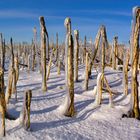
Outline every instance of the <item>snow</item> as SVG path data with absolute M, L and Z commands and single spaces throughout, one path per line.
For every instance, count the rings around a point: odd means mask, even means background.
M 70 106 L 70 99 L 68 95 L 66 95 L 64 102 L 65 103 L 63 103 L 59 106 L 57 110 L 58 110 L 59 113 L 63 115 L 66 114 L 67 110 L 68 111 L 69 104 Z
M 123 89 L 122 80 L 123 76 L 121 71 L 115 71 L 107 67 L 105 70 L 105 75 L 111 88 L 115 93 L 113 96 L 113 107 L 109 107 L 109 94 L 103 91 L 103 99 L 101 105 L 95 105 L 95 95 L 97 91 L 97 75 L 96 71 L 92 70 L 92 79 L 89 80 L 89 90 L 87 91 L 83 90 L 84 80 L 83 74 L 84 72 L 84 66 L 82 65 L 79 66 L 79 82 L 75 82 L 75 103 L 76 115 L 72 118 L 63 116 L 64 107 L 67 95 L 65 87 L 65 75 L 63 70 L 60 76 L 57 75 L 57 68 L 53 65 L 51 69 L 50 77 L 47 83 L 48 91 L 44 93 L 41 90 L 41 80 L 42 82 L 41 74 L 35 71 L 33 72 L 27 73 L 26 70 L 20 70 L 20 75 L 17 87 L 18 101 L 16 102 L 13 95 L 7 108 L 9 113 L 18 118 L 20 114 L 22 107 L 24 94 L 24 90 L 31 89 L 33 95 L 31 105 L 31 128 L 29 132 L 23 129 L 20 124 L 20 118 L 14 121 L 6 120 L 6 137 L 0 139 L 9 140 L 66 140 L 104 140 L 140 140 L 140 123 L 138 120 L 130 118 L 122 118 L 122 114 L 127 112 L 129 108 L 130 94 L 130 88 L 131 80 L 129 77 L 129 95 L 125 96 L 123 93 Z M 5 79 L 7 85 L 7 73 L 6 71 Z

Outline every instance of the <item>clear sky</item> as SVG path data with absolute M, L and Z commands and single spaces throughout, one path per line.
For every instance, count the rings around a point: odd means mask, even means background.
M 0 30 L 4 35 L 7 41 L 12 36 L 15 41 L 26 41 L 31 42 L 33 35 L 32 29 L 36 25 L 39 37 L 40 32 L 39 21 L 39 16 L 43 16 L 45 17 L 47 29 L 50 36 L 50 38 L 55 38 L 56 31 L 57 33 L 58 31 L 61 43 L 65 37 L 65 33 L 64 20 L 67 16 L 71 17 L 72 25 L 72 29 L 79 29 L 80 33 L 80 37 L 83 39 L 86 34 L 88 39 L 92 37 L 93 41 L 100 25 L 104 24 L 107 29 L 108 40 L 112 42 L 113 36 L 118 35 L 119 37 L 119 42 L 124 43 L 128 43 L 130 35 L 131 30 L 132 8 L 137 5 L 140 5 L 140 0 L 0 0 Z

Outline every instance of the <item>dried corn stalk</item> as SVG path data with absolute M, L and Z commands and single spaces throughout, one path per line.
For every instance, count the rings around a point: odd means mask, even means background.
M 79 52 L 79 31 L 78 30 L 74 30 L 74 35 L 75 49 L 75 57 L 74 61 L 75 59 L 74 63 L 75 61 L 74 74 L 74 81 L 76 81 L 77 83 L 78 79 L 78 66 Z
M 65 20 L 65 24 L 64 22 L 67 32 L 66 39 L 65 54 L 65 62 L 67 63 L 65 63 L 66 83 L 66 88 L 68 92 L 68 97 L 67 95 L 68 102 L 65 113 L 64 114 L 65 116 L 69 116 L 70 117 L 74 116 L 75 111 L 74 108 L 74 68 L 73 63 L 74 51 L 73 38 L 71 34 L 71 22 L 70 18 L 66 18 Z
M 89 79 L 88 74 L 89 60 L 88 52 L 86 52 L 86 58 L 85 71 L 85 76 L 84 89 L 87 90 L 88 90 L 88 85 Z
M 31 90 L 26 90 L 28 91 L 25 91 L 24 99 L 23 106 L 22 110 L 20 114 L 20 121 L 22 125 L 25 129 L 25 130 L 29 130 L 30 128 L 30 108 L 31 104 L 32 92 Z
M 127 52 L 125 52 L 124 59 L 123 63 L 124 61 L 123 68 L 123 79 L 124 93 L 126 95 L 128 95 L 128 67 L 130 55 L 129 56 L 128 50 Z
M 2 118 L 1 116 L 2 119 L 1 124 L 2 122 L 1 127 L 0 135 L 2 136 L 5 136 L 5 120 L 6 106 L 5 100 L 4 87 L 4 72 L 2 68 L 0 68 L 0 111 Z
M 47 87 L 46 76 L 47 69 L 46 71 L 46 35 L 48 39 L 48 36 L 47 29 L 46 29 L 44 17 L 40 17 L 40 21 L 41 33 L 41 59 L 42 73 L 42 89 L 43 91 L 47 91 Z
M 138 91 L 138 87 L 137 72 L 138 67 L 139 51 L 139 44 L 140 28 L 140 7 L 135 7 L 134 12 L 134 26 L 133 41 L 133 52 L 131 52 L 132 54 L 132 81 L 131 92 L 132 98 L 131 96 L 132 101 L 131 105 L 132 104 L 130 111 L 130 117 L 134 117 L 135 118 L 140 119 L 139 101 Z
M 9 67 L 11 68 L 9 68 L 8 77 L 8 84 L 6 90 L 6 96 L 5 97 L 6 103 L 9 103 L 9 99 L 11 98 L 12 93 L 15 93 L 16 89 L 16 74 L 14 66 L 14 57 L 13 46 L 12 37 L 10 41 L 11 45 L 11 63 Z
M 118 42 L 117 44 L 118 40 L 118 37 L 114 37 L 113 47 L 113 51 L 112 62 L 112 66 L 115 71 L 116 69 L 118 64 L 117 61 L 118 63 L 117 58 L 116 56 L 118 56 L 118 44 L 117 46 Z
M 89 72 L 88 73 L 89 77 L 90 77 L 93 64 L 94 64 L 94 61 L 96 57 L 97 53 L 99 47 L 101 34 L 102 27 L 102 25 L 99 29 L 95 39 L 95 43 L 94 41 L 95 48 L 94 53 L 91 59 L 91 61 L 89 65 Z

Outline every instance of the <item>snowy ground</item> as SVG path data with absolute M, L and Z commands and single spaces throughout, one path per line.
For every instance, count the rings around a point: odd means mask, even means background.
M 106 68 L 105 73 L 112 90 L 117 93 L 113 96 L 114 107 L 112 109 L 108 104 L 109 102 L 107 93 L 103 93 L 102 105 L 97 107 L 94 103 L 95 99 L 93 92 L 94 86 L 96 86 L 96 81 L 97 75 L 96 71 L 93 71 L 92 78 L 89 83 L 89 91 L 83 91 L 84 75 L 84 66 L 80 66 L 79 77 L 79 82 L 75 83 L 75 100 L 76 116 L 72 118 L 66 117 L 61 114 L 58 108 L 64 101 L 66 95 L 65 86 L 65 80 L 64 71 L 62 71 L 60 76 L 57 75 L 56 68 L 53 66 L 51 70 L 50 78 L 47 83 L 48 85 L 48 90 L 45 94 L 41 90 L 41 75 L 37 72 L 30 72 L 29 74 L 25 71 L 20 71 L 20 75 L 17 87 L 18 93 L 18 102 L 15 102 L 13 95 L 8 106 L 9 112 L 14 116 L 18 117 L 22 107 L 23 99 L 23 94 L 26 89 L 32 89 L 33 94 L 31 106 L 31 131 L 25 131 L 18 123 L 18 121 L 12 121 L 6 120 L 6 136 L 5 140 L 37 140 L 35 139 L 42 140 L 90 140 L 140 140 L 140 123 L 138 120 L 127 118 L 121 118 L 123 113 L 127 112 L 129 106 L 130 94 L 127 97 L 122 94 L 123 90 L 122 79 L 122 71 L 114 71 L 109 68 Z M 5 78 L 7 81 L 7 73 Z M 130 85 L 129 87 L 129 94 L 130 92 Z

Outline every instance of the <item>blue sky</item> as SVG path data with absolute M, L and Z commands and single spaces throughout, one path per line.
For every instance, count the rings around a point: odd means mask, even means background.
M 57 33 L 58 31 L 60 39 L 59 41 L 62 42 L 65 37 L 65 33 L 64 20 L 67 16 L 71 17 L 72 25 L 72 29 L 79 29 L 80 33 L 80 37 L 83 39 L 86 34 L 88 39 L 90 38 L 94 39 L 100 25 L 105 25 L 107 29 L 107 33 L 109 41 L 111 41 L 115 35 L 118 35 L 120 43 L 126 43 L 127 45 L 129 39 L 131 30 L 132 8 L 137 5 L 140 5 L 140 0 L 0 0 L 0 30 L 4 35 L 7 41 L 8 41 L 11 35 L 16 42 L 21 41 L 26 41 L 31 42 L 33 35 L 32 29 L 35 25 L 37 27 L 38 35 L 39 40 L 40 29 L 39 24 L 39 16 L 44 16 L 46 21 L 47 28 L 50 38 L 55 38 L 56 31 Z

